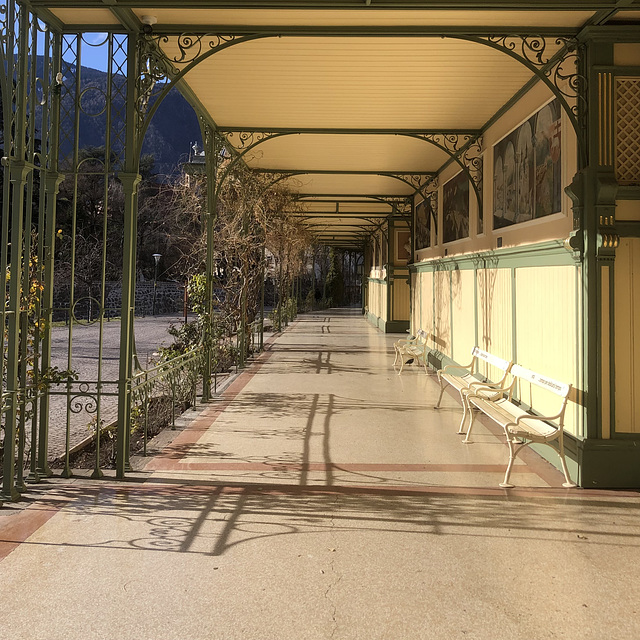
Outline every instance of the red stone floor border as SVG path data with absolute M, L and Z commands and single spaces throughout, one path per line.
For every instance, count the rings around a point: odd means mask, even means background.
M 200 438 L 216 421 L 271 357 L 273 353 L 271 348 L 278 336 L 274 335 L 268 339 L 265 345 L 271 347 L 258 356 L 248 369 L 241 374 L 221 395 L 216 404 L 207 408 L 174 439 L 171 444 L 145 465 L 144 471 L 221 471 L 225 470 L 252 471 L 272 470 L 277 471 L 325 471 L 331 469 L 338 469 L 346 471 L 375 471 L 483 473 L 504 473 L 507 462 L 506 457 L 504 465 L 460 464 L 405 465 L 365 464 L 332 464 L 318 463 L 296 464 L 221 462 L 184 462 L 184 458 L 189 456 L 188 446 L 196 443 Z M 564 479 L 560 471 L 534 451 L 525 449 L 519 453 L 519 458 L 527 465 L 523 467 L 515 465 L 511 472 L 516 474 L 532 473 L 551 486 L 561 484 Z M 480 417 L 483 426 L 497 439 L 503 439 L 504 435 L 501 429 L 491 422 Z M 458 398 L 447 389 L 448 393 L 455 399 Z M 299 324 L 297 320 L 291 328 Z
M 423 484 L 374 486 L 369 485 L 305 485 L 262 482 L 230 482 L 191 480 L 187 481 L 177 478 L 129 478 L 116 484 L 106 484 L 110 480 L 77 482 L 72 488 L 73 495 L 61 500 L 39 502 L 17 512 L 4 511 L 0 517 L 0 562 L 23 543 L 70 502 L 107 496 L 156 494 L 161 495 L 183 494 L 210 495 L 213 491 L 228 494 L 305 496 L 303 495 L 358 495 L 395 496 L 407 495 L 493 497 L 509 500 L 520 498 L 545 500 L 552 499 L 574 500 L 638 498 L 638 492 L 588 489 L 567 489 L 560 486 L 563 477 L 559 470 L 533 451 L 525 449 L 519 456 L 526 465 L 514 467 L 513 474 L 534 473 L 551 486 L 547 487 L 520 487 L 508 489 L 497 487 L 456 487 Z M 325 471 L 329 469 L 349 471 L 444 472 L 464 472 L 475 473 L 504 472 L 507 464 L 501 465 L 467 464 L 416 464 L 318 463 L 296 464 L 219 462 L 215 463 L 187 463 L 181 462 L 188 454 L 188 445 L 196 443 L 273 355 L 272 346 L 279 335 L 273 335 L 265 343 L 265 349 L 244 372 L 239 375 L 219 397 L 218 401 L 208 407 L 175 438 L 173 442 L 145 466 L 144 471 L 208 470 L 213 471 L 265 471 Z M 481 419 L 483 426 L 498 439 L 504 439 L 502 431 L 490 421 Z
M 499 465 L 479 464 L 404 464 L 364 463 L 326 463 L 320 462 L 298 463 L 255 463 L 233 462 L 183 462 L 179 459 L 170 461 L 160 467 L 154 467 L 154 470 L 174 471 L 179 470 L 228 471 L 315 471 L 340 470 L 354 472 L 451 472 L 487 473 L 504 472 L 507 463 Z M 537 472 L 522 466 L 513 467 L 512 473 L 537 473 Z
M 62 508 L 63 504 L 53 505 L 34 505 L 28 508 L 15 513 L 4 512 L 0 520 L 0 562 L 5 558 L 52 518 Z
M 216 421 L 264 365 L 272 356 L 271 348 L 278 336 L 277 334 L 270 337 L 265 343 L 265 349 L 251 364 L 248 369 L 244 371 L 227 387 L 213 404 L 209 406 L 194 420 L 184 428 L 173 441 L 144 466 L 145 471 L 176 469 L 187 468 L 179 463 L 188 454 L 187 449 L 188 445 L 195 444 L 200 438 Z M 291 324 L 292 328 L 299 322 Z

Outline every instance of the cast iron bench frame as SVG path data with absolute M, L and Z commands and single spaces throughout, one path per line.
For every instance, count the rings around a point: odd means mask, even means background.
M 564 488 L 572 488 L 577 486 L 571 480 L 566 463 L 564 449 L 564 416 L 572 386 L 524 368 L 514 363 L 510 371 L 512 379 L 509 385 L 497 390 L 491 387 L 478 387 L 464 395 L 471 417 L 464 443 L 470 443 L 469 438 L 476 415 L 471 409 L 477 409 L 503 428 L 509 450 L 509 460 L 504 479 L 500 486 L 511 489 L 514 485 L 509 480 L 514 462 L 519 452 L 525 447 L 533 443 L 547 444 L 557 451 L 565 478 Z M 514 400 L 514 390 L 519 382 L 530 383 L 549 391 L 560 398 L 560 407 L 555 415 L 542 416 L 532 409 L 525 409 Z M 557 450 L 550 443 L 555 440 L 559 441 Z

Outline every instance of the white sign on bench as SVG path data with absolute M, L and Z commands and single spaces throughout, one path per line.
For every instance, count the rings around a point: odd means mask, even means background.
M 465 401 L 464 396 L 469 390 L 480 386 L 485 387 L 502 388 L 509 372 L 512 362 L 495 356 L 475 346 L 472 351 L 472 359 L 470 364 L 465 366 L 450 364 L 437 372 L 440 389 L 440 395 L 434 408 L 439 409 L 445 388 L 450 385 L 459 392 L 463 410 L 463 414 L 458 431 L 459 435 L 465 433 L 464 428 L 469 412 L 468 405 Z M 482 381 L 477 378 L 480 361 L 495 367 L 504 373 L 498 382 Z
M 521 450 L 532 443 L 547 444 L 556 450 L 550 443 L 554 440 L 558 441 L 558 451 L 565 480 L 564 487 L 575 487 L 576 484 L 572 482 L 566 464 L 564 449 L 563 434 L 564 417 L 571 386 L 514 364 L 511 368 L 512 381 L 509 386 L 499 389 L 484 387 L 478 387 L 466 394 L 465 398 L 470 412 L 474 407 L 491 419 L 504 429 L 510 456 L 504 479 L 500 486 L 509 488 L 515 486 L 509 482 L 514 461 Z M 525 410 L 515 403 L 513 397 L 514 389 L 519 382 L 530 383 L 547 390 L 559 397 L 559 406 L 556 414 L 544 416 L 538 415 L 532 410 Z M 467 444 L 476 415 L 472 415 L 466 437 L 463 442 Z

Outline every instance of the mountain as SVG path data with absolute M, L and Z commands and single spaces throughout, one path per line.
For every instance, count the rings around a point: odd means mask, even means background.
M 142 153 L 152 155 L 155 159 L 154 172 L 160 175 L 171 175 L 179 171 L 179 164 L 187 159 L 191 144 L 197 141 L 201 144 L 201 134 L 196 114 L 189 104 L 176 89 L 172 89 L 160 105 L 151 122 L 145 136 Z M 105 145 L 106 116 L 104 107 L 107 93 L 107 73 L 86 67 L 81 67 L 81 109 L 79 123 L 80 148 L 89 147 L 99 147 Z M 69 83 L 69 91 L 62 90 L 62 127 L 68 129 L 72 126 L 74 110 L 73 84 Z M 123 114 L 125 106 L 124 91 L 126 80 L 123 76 L 115 76 L 112 90 L 113 112 Z M 66 79 L 76 73 L 73 65 L 63 65 L 63 86 Z M 63 154 L 71 152 L 70 145 L 63 134 L 60 148 Z M 123 121 L 116 118 L 112 129 L 122 129 Z M 117 140 L 113 145 L 117 150 L 118 144 Z

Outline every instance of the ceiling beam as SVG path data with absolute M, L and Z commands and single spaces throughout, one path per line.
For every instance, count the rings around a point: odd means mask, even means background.
M 335 194 L 301 193 L 298 200 L 303 201 L 307 201 L 306 199 L 311 198 L 315 199 L 322 198 L 329 198 L 323 202 L 337 202 L 346 204 L 356 202 L 362 202 L 388 204 L 380 199 L 392 200 L 396 200 L 400 202 L 405 202 L 409 197 L 405 195 L 393 194 Z M 354 197 L 354 201 L 349 199 Z
M 403 128 L 393 129 L 371 128 L 324 128 L 302 127 L 295 128 L 269 127 L 230 127 L 219 125 L 218 132 L 223 135 L 233 133 L 258 133 L 281 134 L 320 135 L 375 135 L 400 136 L 447 135 L 455 135 L 476 137 L 482 134 L 481 130 L 471 129 L 409 129 Z
M 251 170 L 256 173 L 263 174 L 278 174 L 291 172 L 292 174 L 301 175 L 354 175 L 391 177 L 395 175 L 412 175 L 430 177 L 434 177 L 438 174 L 433 171 L 382 171 L 360 170 L 331 170 L 309 169 L 284 169 L 259 168 Z
M 564 11 L 568 10 L 583 11 L 598 11 L 613 8 L 617 4 L 615 0 L 373 0 L 367 7 L 364 0 L 246 0 L 242 1 L 230 0 L 180 0 L 180 10 L 195 9 L 294 9 L 298 10 L 337 9 L 352 9 L 362 10 L 364 15 L 387 10 L 474 10 L 553 11 Z M 176 8 L 176 0 L 29 0 L 33 6 L 102 8 L 106 5 L 134 8 Z M 631 0 L 629 7 L 640 7 L 640 0 Z
M 124 27 L 129 31 L 137 32 L 141 30 L 142 24 L 133 11 L 129 8 L 123 7 L 114 3 L 110 3 L 113 5 L 109 7 L 112 14 L 119 20 L 123 27 Z M 105 4 L 110 4 L 109 2 L 105 2 Z

